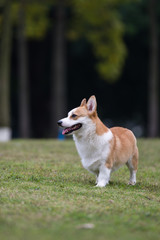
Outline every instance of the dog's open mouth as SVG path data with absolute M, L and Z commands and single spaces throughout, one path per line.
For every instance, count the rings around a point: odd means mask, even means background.
M 81 125 L 83 124 L 80 123 L 76 124 L 70 127 L 66 128 L 62 131 L 62 134 L 65 135 L 73 132 L 74 131 L 75 131 L 81 128 L 83 126 Z

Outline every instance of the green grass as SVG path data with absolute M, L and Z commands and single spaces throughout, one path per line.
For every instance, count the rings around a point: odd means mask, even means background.
M 95 177 L 82 168 L 79 157 L 76 151 L 73 141 L 65 141 L 63 142 L 50 140 L 32 141 L 14 141 L 0 144 L 0 239 L 5 240 L 34 239 L 55 240 L 59 240 L 63 239 L 68 240 L 92 239 L 101 240 L 105 239 L 114 240 L 150 239 L 155 240 L 160 238 L 160 140 L 148 140 L 140 139 L 138 143 L 140 155 L 139 164 L 139 170 L 137 176 L 137 184 L 134 186 L 128 186 L 129 174 L 127 167 L 123 167 L 112 175 L 111 180 L 111 184 L 104 188 L 95 188 Z M 86 229 L 80 225 L 90 223 L 94 224 L 94 228 L 90 229 Z

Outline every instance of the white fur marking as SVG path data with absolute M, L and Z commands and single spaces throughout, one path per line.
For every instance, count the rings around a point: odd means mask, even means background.
M 108 185 L 110 178 L 111 169 L 109 169 L 103 165 L 102 165 L 99 170 L 99 175 L 97 181 L 97 185 L 95 186 L 100 187 L 105 187 L 107 183 Z
M 110 140 L 111 140 L 113 136 L 111 131 L 110 130 L 102 135 L 100 136 L 95 133 L 96 129 L 96 127 L 93 123 L 91 119 L 92 124 L 89 126 L 88 122 L 87 125 L 88 127 L 84 130 L 82 135 L 82 130 L 78 133 L 73 134 L 73 138 L 74 138 L 78 153 L 79 153 L 83 167 L 92 173 L 96 174 L 96 176 L 99 172 L 102 165 L 104 169 L 105 168 L 107 168 L 104 166 L 108 157 L 110 153 Z M 86 138 L 87 140 L 87 145 L 86 142 Z M 84 127 L 80 128 L 83 129 L 83 128 Z
M 137 171 L 133 170 L 131 171 L 130 172 L 130 179 L 129 184 L 131 185 L 135 185 L 136 183 L 136 172 Z

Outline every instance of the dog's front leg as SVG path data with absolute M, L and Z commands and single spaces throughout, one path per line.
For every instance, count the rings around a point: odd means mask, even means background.
M 111 169 L 108 168 L 104 165 L 102 165 L 99 169 L 99 174 L 97 180 L 97 185 L 95 186 L 100 187 L 104 187 L 109 183 L 110 177 Z

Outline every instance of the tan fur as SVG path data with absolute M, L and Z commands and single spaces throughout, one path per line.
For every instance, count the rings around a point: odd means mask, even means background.
M 72 119 L 77 120 L 78 118 L 86 116 L 87 112 L 87 110 L 85 106 L 81 106 L 79 107 L 75 110 L 73 114 L 77 115 L 75 116 L 77 117 L 72 117 L 72 116 L 71 114 L 70 119 Z
M 85 98 L 81 101 L 81 105 L 80 106 L 82 107 L 86 105 L 86 98 Z
M 77 118 L 74 119 L 78 119 L 78 117 L 88 115 L 96 125 L 96 133 L 97 135 L 101 135 L 108 131 L 108 129 L 101 121 L 98 117 L 97 115 L 97 111 L 92 111 L 94 112 L 89 113 L 87 107 L 86 99 L 84 98 L 81 103 L 80 107 L 77 108 L 75 112 L 76 115 L 77 113 Z M 95 99 L 95 96 L 91 96 L 91 98 Z M 97 105 L 96 103 L 96 107 L 97 109 Z
M 108 132 L 108 128 L 104 125 L 98 117 L 97 114 L 93 114 L 95 115 L 91 115 L 90 117 L 92 120 L 96 125 L 96 134 L 100 136 L 101 135 L 102 135 L 106 132 Z
M 108 128 L 104 125 L 98 117 L 97 117 L 95 121 L 96 123 L 96 134 L 98 135 L 102 135 L 106 132 L 108 132 Z
M 132 160 L 133 169 L 136 170 L 137 170 L 138 166 L 138 149 L 136 145 L 136 141 L 135 137 L 131 131 L 125 128 L 117 127 L 116 127 L 109 129 L 111 130 L 113 135 L 113 139 L 111 141 L 111 152 L 109 157 L 106 162 L 106 166 L 110 168 L 114 167 L 113 166 L 117 167 L 123 164 L 127 164 L 128 160 L 130 156 L 133 156 Z

